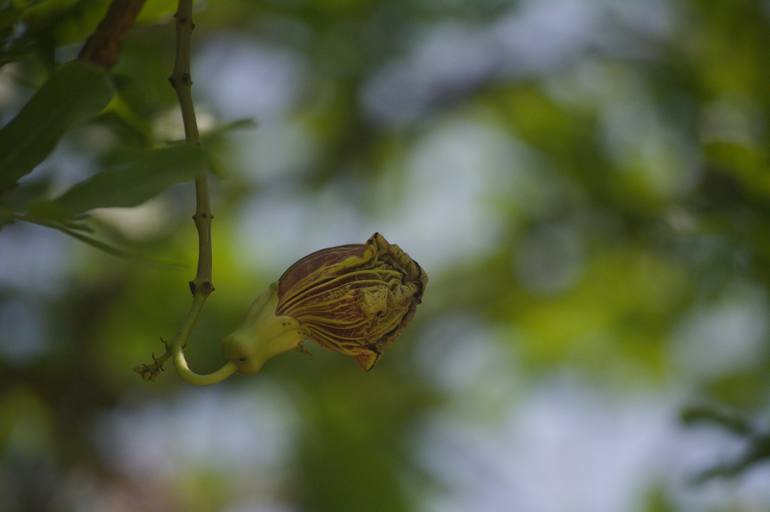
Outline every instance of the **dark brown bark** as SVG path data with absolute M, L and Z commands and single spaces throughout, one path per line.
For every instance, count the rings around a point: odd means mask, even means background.
M 144 4 L 145 0 L 113 0 L 106 14 L 94 32 L 88 39 L 81 50 L 78 58 L 109 70 L 116 63 L 121 43 L 133 25 L 136 18 Z

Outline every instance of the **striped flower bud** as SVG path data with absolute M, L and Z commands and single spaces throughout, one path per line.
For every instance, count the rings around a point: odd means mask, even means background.
M 293 348 L 305 351 L 301 344 L 304 339 L 312 339 L 325 348 L 354 357 L 361 368 L 370 370 L 382 354 L 385 347 L 397 338 L 413 316 L 427 284 L 427 276 L 420 266 L 396 245 L 392 245 L 376 232 L 365 244 L 351 244 L 319 250 L 301 259 L 289 267 L 269 291 L 254 303 L 242 327 L 223 341 L 226 355 L 242 373 L 255 373 L 269 357 Z

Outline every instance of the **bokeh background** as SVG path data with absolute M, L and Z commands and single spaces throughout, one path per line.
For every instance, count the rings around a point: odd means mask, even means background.
M 681 410 L 694 403 L 744 416 L 760 430 L 770 425 L 770 231 L 770 3 L 764 0 L 329 0 L 197 2 L 193 68 L 194 94 L 206 145 L 218 158 L 213 186 L 215 287 L 188 350 L 193 367 L 203 371 L 220 365 L 219 340 L 236 326 L 251 301 L 294 260 L 321 247 L 365 241 L 375 230 L 401 245 L 432 278 L 414 322 L 370 374 L 362 373 L 352 360 L 308 344 L 312 357 L 293 352 L 272 360 L 260 374 L 200 390 L 182 382 L 170 367 L 154 384 L 141 381 L 131 368 L 162 351 L 158 336 L 172 337 L 187 311 L 195 258 L 192 185 L 179 185 L 138 208 L 100 210 L 93 215 L 104 236 L 149 257 L 181 262 L 181 268 L 110 256 L 44 227 L 16 222 L 0 230 L 0 507 L 3 511 L 518 512 L 770 511 L 770 465 L 759 462 L 731 477 L 694 482 L 700 471 L 740 456 L 749 441 L 715 425 L 684 425 Z M 112 71 L 120 94 L 107 113 L 73 131 L 22 185 L 51 196 L 98 170 L 102 160 L 126 147 L 145 147 L 182 137 L 177 104 L 167 80 L 173 62 L 173 1 L 149 1 Z M 0 67 L 0 122 L 8 122 L 45 78 L 47 65 L 71 59 L 106 10 L 107 1 L 13 1 L 9 5 L 59 6 L 16 28 L 14 36 L 33 29 L 34 50 L 18 62 Z M 218 128 L 248 117 L 258 126 L 227 130 Z

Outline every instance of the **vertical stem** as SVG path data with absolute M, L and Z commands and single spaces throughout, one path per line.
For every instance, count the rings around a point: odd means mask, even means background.
M 199 145 L 199 135 L 192 95 L 192 84 L 190 63 L 191 59 L 191 35 L 195 26 L 192 19 L 192 0 L 180 0 L 176 16 L 176 52 L 175 61 L 170 81 L 176 92 L 182 115 L 186 142 Z M 196 276 L 190 283 L 190 288 L 193 295 L 202 294 L 205 298 L 214 291 L 212 279 L 211 222 L 213 217 L 211 213 L 206 172 L 195 178 L 196 198 L 196 210 L 193 218 L 198 234 L 198 259 Z

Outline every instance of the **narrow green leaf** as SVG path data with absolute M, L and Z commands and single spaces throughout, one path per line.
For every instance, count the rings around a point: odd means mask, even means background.
M 253 129 L 259 126 L 257 122 L 254 118 L 241 118 L 216 126 L 212 129 L 201 134 L 201 141 L 205 147 L 209 148 L 223 142 L 225 138 L 231 131 L 243 129 Z M 226 176 L 225 167 L 220 159 L 216 157 L 213 152 L 208 152 L 208 169 L 214 174 L 220 177 Z
M 180 262 L 162 259 L 146 255 L 138 252 L 122 243 L 118 244 L 107 242 L 98 238 L 94 235 L 91 227 L 81 224 L 74 224 L 70 222 L 65 223 L 26 216 L 17 216 L 12 220 L 18 220 L 43 226 L 53 229 L 82 242 L 96 249 L 116 257 L 127 259 L 138 260 L 150 265 L 156 266 L 160 268 L 170 268 L 179 269 L 186 268 L 186 265 Z
M 170 186 L 180 182 L 190 181 L 205 170 L 206 154 L 202 147 L 191 145 L 180 145 L 172 147 L 124 154 L 124 160 L 114 163 L 107 169 L 74 186 L 57 199 L 46 203 L 40 203 L 31 209 L 33 214 L 47 216 L 54 212 L 56 217 L 71 216 L 99 207 L 127 207 L 139 205 L 157 195 Z
M 233 130 L 246 129 L 253 129 L 259 126 L 255 118 L 247 117 L 244 118 L 239 118 L 216 126 L 212 129 L 204 134 L 204 136 L 214 137 L 219 136 Z
M 47 26 L 58 19 L 66 16 L 67 12 L 72 9 L 77 5 L 79 0 L 42 0 L 34 3 L 30 2 L 31 5 L 25 6 L 23 16 L 23 21 L 34 29 L 43 26 Z
M 0 208 L 4 207 L 11 210 L 19 212 L 27 211 L 30 205 L 43 200 L 51 187 L 51 179 L 45 178 L 18 186 L 4 192 L 0 198 Z
M 221 178 L 227 178 L 227 173 L 224 165 L 220 159 L 210 152 L 207 155 L 207 168 L 215 175 Z
M 46 158 L 69 128 L 98 114 L 109 102 L 113 93 L 112 84 L 107 73 L 90 65 L 77 61 L 62 65 L 36 93 L 13 120 L 0 130 L 0 191 L 8 188 L 20 178 L 29 173 Z
M 55 224 L 48 224 L 47 226 L 60 231 L 94 248 L 114 256 L 124 258 L 129 258 L 136 257 L 129 252 L 121 248 L 98 239 L 94 237 L 63 225 L 53 223 Z
M 95 237 L 77 230 L 58 224 L 50 224 L 48 226 L 61 232 L 94 248 L 116 257 L 141 261 L 147 264 L 155 266 L 159 268 L 178 269 L 183 269 L 187 266 L 180 262 L 161 259 L 135 252 L 129 249 L 125 248 L 105 242 Z

